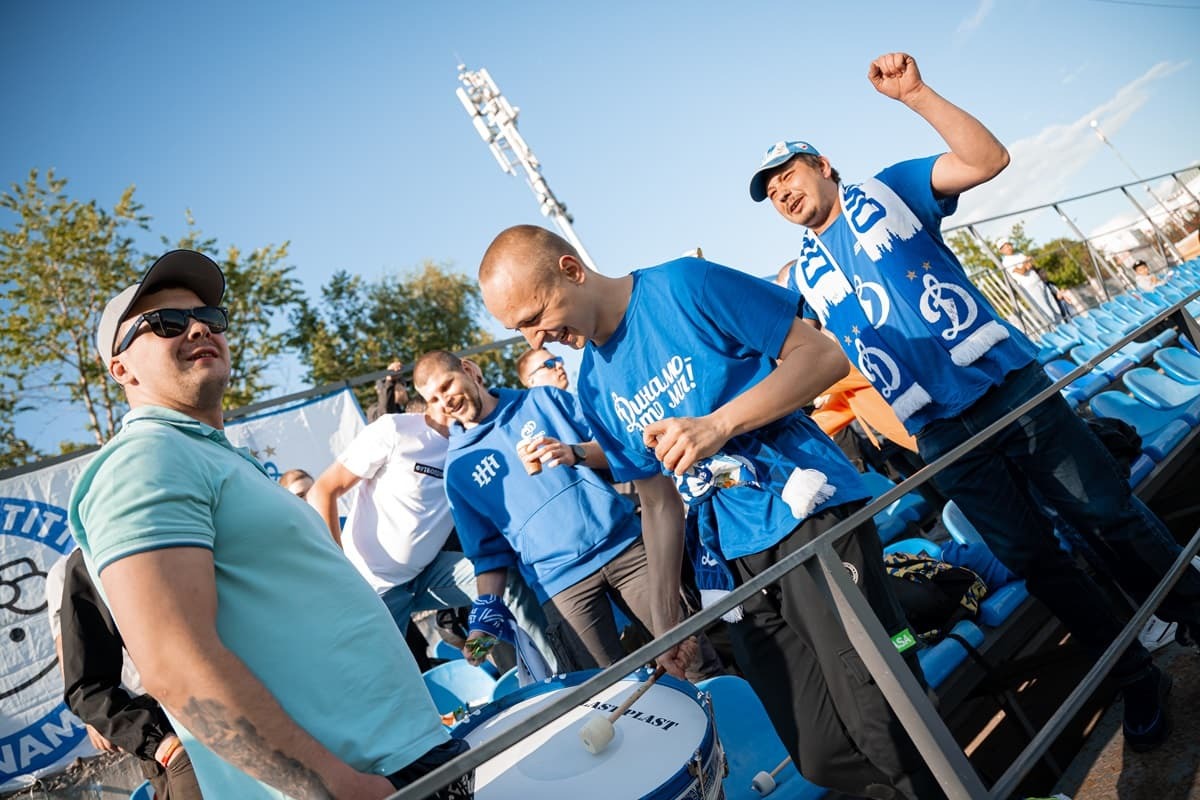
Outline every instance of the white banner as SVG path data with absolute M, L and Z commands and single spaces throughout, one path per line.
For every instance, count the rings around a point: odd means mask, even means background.
M 352 391 L 348 388 L 331 395 L 325 395 L 277 410 L 269 410 L 256 415 L 230 421 L 226 426 L 226 435 L 233 444 L 248 448 L 264 466 L 271 477 L 276 480 L 284 473 L 293 469 L 302 469 L 316 478 L 335 461 L 337 455 L 342 452 L 365 426 L 365 418 Z M 342 499 L 341 509 L 344 516 L 348 508 L 345 503 L 352 493 L 347 493 Z
M 20 476 L 0 481 L 0 791 L 30 784 L 36 777 L 62 770 L 74 757 L 94 754 L 81 722 L 66 707 L 62 700 L 63 686 L 47 616 L 46 574 L 53 564 L 76 548 L 67 527 L 67 508 L 72 486 L 92 457 L 91 453 Z
M 90 453 L 0 482 L 0 792 L 28 785 L 38 777 L 63 770 L 75 757 L 95 755 L 82 724 L 62 703 L 63 687 L 46 610 L 46 574 L 53 564 L 76 548 L 67 526 L 67 509 L 72 487 L 94 454 Z M 289 469 L 301 468 L 318 477 L 366 424 L 352 390 L 345 390 L 228 423 L 225 433 L 235 445 L 249 447 L 274 479 Z

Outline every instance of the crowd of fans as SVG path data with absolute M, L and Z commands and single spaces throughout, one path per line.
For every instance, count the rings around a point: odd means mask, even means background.
M 171 251 L 106 306 L 97 333 L 98 354 L 132 406 L 120 433 L 90 462 L 71 497 L 71 526 L 81 549 L 65 565 L 60 605 L 65 694 L 99 748 L 133 752 L 165 796 L 384 797 L 460 754 L 467 744 L 449 736 L 420 678 L 433 656 L 412 615 L 440 611 L 441 633 L 472 663 L 515 667 L 525 683 L 559 672 L 602 667 L 833 528 L 870 498 L 860 473 L 871 467 L 902 477 L 952 449 L 1048 385 L 1027 338 L 993 312 L 939 236 L 960 194 L 1002 171 L 1009 154 L 982 124 L 926 86 L 912 57 L 894 52 L 871 63 L 874 88 L 924 118 L 949 146 L 943 155 L 894 164 L 861 184 L 847 185 L 815 146 L 799 140 L 773 144 L 752 176 L 750 194 L 799 227 L 800 257 L 780 270 L 776 286 L 692 255 L 616 278 L 589 271 L 568 241 L 540 227 L 516 226 L 497 235 L 481 261 L 479 282 L 488 311 L 532 346 L 513 365 L 525 389 L 489 387 L 476 363 L 441 350 L 417 355 L 410 374 L 399 360 L 388 365 L 362 431 L 317 477 L 292 469 L 277 482 L 224 436 L 220 403 L 230 377 L 223 275 L 214 262 L 193 251 Z M 936 491 L 956 501 L 1000 560 L 1091 650 L 1101 652 L 1121 627 L 1107 597 L 1055 543 L 1047 505 L 1117 557 L 1113 578 L 1141 599 L 1180 551 L 1159 520 L 1135 498 L 1088 427 L 1056 396 L 939 475 Z M 744 603 L 732 621 L 666 650 L 657 662 L 676 677 L 695 680 L 735 670 L 753 685 L 791 756 L 809 779 L 858 797 L 937 799 L 943 792 L 862 663 L 817 580 L 802 568 Z M 839 540 L 836 552 L 891 638 L 919 681 L 923 679 L 905 612 L 887 580 L 879 537 L 869 521 Z M 1168 737 L 1167 676 L 1135 642 L 1113 670 L 1123 692 L 1126 741 L 1149 750 Z M 1184 644 L 1200 635 L 1200 575 L 1187 573 L 1162 606 Z M 1005 266 L 1037 309 L 1061 316 L 1054 291 L 1004 242 Z M 557 344 L 584 351 L 574 394 L 561 356 L 545 348 Z M 448 800 L 473 796 L 470 772 L 435 794 Z

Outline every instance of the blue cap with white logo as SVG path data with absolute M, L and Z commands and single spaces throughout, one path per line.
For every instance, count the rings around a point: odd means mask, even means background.
M 752 177 L 750 184 L 750 195 L 755 202 L 760 202 L 767 197 L 765 173 L 783 164 L 796 155 L 805 154 L 819 157 L 819 151 L 809 143 L 802 141 L 779 141 L 772 145 L 766 152 L 760 165 Z

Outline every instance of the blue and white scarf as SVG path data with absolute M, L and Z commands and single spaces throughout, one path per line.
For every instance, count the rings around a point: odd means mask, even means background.
M 512 645 L 517 655 L 518 683 L 522 687 L 544 680 L 552 675 L 548 664 L 527 633 L 519 627 L 513 615 L 499 596 L 487 594 L 478 596 L 473 602 L 468 617 L 468 631 L 477 630 Z
M 1010 336 L 1008 331 L 962 282 L 963 276 L 929 260 L 897 267 L 904 271 L 889 276 L 885 286 L 867 281 L 843 268 L 816 234 L 806 228 L 794 272 L 797 285 L 824 327 L 840 336 L 852 361 L 886 399 L 902 422 L 932 401 L 929 391 L 917 380 L 921 370 L 903 362 L 878 333 L 891 314 L 893 304 L 904 306 L 923 322 L 930 339 L 944 347 L 954 365 L 967 366 L 985 355 L 992 347 Z M 841 185 L 839 195 L 842 214 L 856 241 L 856 248 L 876 263 L 888 256 L 895 262 L 894 249 L 922 231 L 921 222 L 900 197 L 883 182 L 873 178 L 861 184 Z

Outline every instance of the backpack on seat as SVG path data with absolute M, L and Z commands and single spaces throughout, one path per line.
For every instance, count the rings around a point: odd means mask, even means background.
M 926 555 L 896 552 L 885 554 L 884 561 L 891 587 L 905 613 L 911 628 L 925 644 L 933 644 L 939 641 L 961 620 L 977 616 L 981 601 L 987 594 L 988 588 L 978 574 L 964 567 L 955 566 Z

